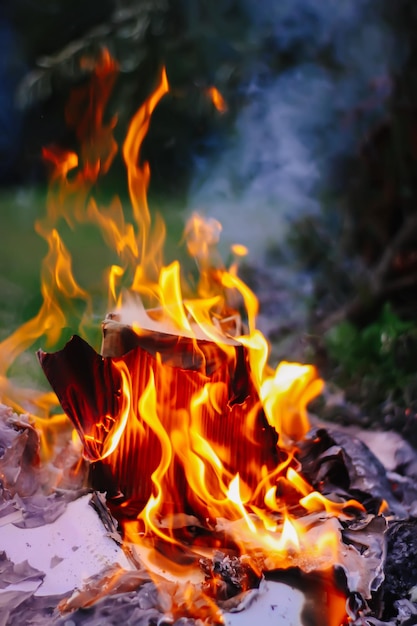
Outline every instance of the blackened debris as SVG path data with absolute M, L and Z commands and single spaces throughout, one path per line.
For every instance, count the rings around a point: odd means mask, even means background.
M 216 551 L 212 559 L 200 559 L 200 566 L 204 573 L 206 578 L 203 584 L 203 591 L 218 601 L 224 601 L 241 593 L 250 589 L 258 588 L 261 580 L 261 574 L 255 563 L 248 558 L 235 556 L 229 556 L 220 551 Z
M 384 599 L 386 618 L 396 614 L 396 610 L 393 606 L 394 601 L 400 598 L 409 597 L 411 591 L 417 584 L 417 519 L 411 519 L 406 521 L 400 521 L 391 523 L 388 529 L 387 536 L 387 556 L 385 566 Z
M 106 504 L 105 496 L 102 494 L 94 491 L 89 502 L 90 506 L 95 510 L 103 524 L 103 525 L 107 532 L 118 544 L 122 544 L 122 538 L 119 532 L 117 522 L 111 513 Z
M 407 511 L 395 497 L 384 466 L 365 444 L 359 438 L 337 431 L 330 432 L 322 427 L 312 431 L 306 439 L 300 446 L 300 459 L 305 476 L 316 489 L 325 495 L 329 496 L 333 494 L 347 499 L 354 498 L 363 504 L 368 513 L 377 514 L 384 500 L 387 504 L 390 512 L 398 518 L 407 518 Z
M 278 569 L 265 572 L 265 579 L 284 583 L 301 591 L 305 597 L 304 605 L 301 616 L 301 624 L 308 626 L 322 626 L 336 623 L 335 616 L 336 605 L 339 605 L 340 616 L 347 608 L 350 595 L 345 571 L 339 565 L 320 571 L 313 571 L 306 574 L 300 567 L 290 567 L 286 569 Z M 346 626 L 352 620 L 346 615 L 336 622 L 342 626 Z M 359 602 L 359 593 L 357 602 L 351 604 L 351 616 L 356 607 L 363 606 Z M 368 626 L 365 622 L 361 622 L 361 626 Z M 342 604 L 344 609 L 340 610 Z

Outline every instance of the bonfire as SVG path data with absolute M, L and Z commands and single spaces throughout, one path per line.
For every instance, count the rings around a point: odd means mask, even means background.
M 113 560 L 107 543 L 106 567 L 86 581 L 81 566 L 77 584 L 39 602 L 34 591 L 10 590 L 8 612 L 15 619 L 31 606 L 54 623 L 78 623 L 83 609 L 105 608 L 118 621 L 122 602 L 128 614 L 134 607 L 137 623 L 181 623 L 234 624 L 230 611 L 246 613 L 250 602 L 283 607 L 285 594 L 292 588 L 288 607 L 302 590 L 301 605 L 311 624 L 345 625 L 369 611 L 368 603 L 381 583 L 386 521 L 398 506 L 387 490 L 372 494 L 353 485 L 352 472 L 335 439 L 324 430 L 310 430 L 308 404 L 322 392 L 323 382 L 312 365 L 282 362 L 274 369 L 269 362 L 269 344 L 256 325 L 258 306 L 256 296 L 239 276 L 239 263 L 248 251 L 237 243 L 231 250 L 231 263 L 227 268 L 216 251 L 222 225 L 194 213 L 186 223 L 183 239 L 191 264 L 183 268 L 177 260 L 163 264 L 165 226 L 161 216 L 152 217 L 146 199 L 151 170 L 140 154 L 154 109 L 170 89 L 163 69 L 154 90 L 132 118 L 122 149 L 130 201 L 129 211 L 116 196 L 108 206 L 99 206 L 95 193 L 100 181 L 109 171 L 119 151 L 113 135 L 116 119 L 105 122 L 105 111 L 119 68 L 106 50 L 95 63 L 85 59 L 86 67 L 93 67 L 90 81 L 73 91 L 65 115 L 79 142 L 78 152 L 49 147 L 43 151 L 51 172 L 46 216 L 35 225 L 49 247 L 42 269 L 42 305 L 38 314 L 0 344 L 0 385 L 6 453 L 0 461 L 2 522 L 10 542 L 33 526 L 47 529 L 66 515 L 66 525 L 77 524 L 80 517 L 97 530 L 96 521 L 118 549 Z M 107 309 L 101 312 L 101 346 L 92 346 L 87 336 L 98 315 L 91 295 L 79 285 L 72 272 L 71 256 L 58 231 L 63 222 L 72 228 L 88 222 L 94 224 L 120 261 L 107 269 Z M 34 349 L 52 390 L 45 394 L 13 385 L 7 374 L 11 365 L 27 348 Z M 20 568 L 6 556 L 12 547 L 5 542 L 3 563 L 14 582 L 45 578 L 30 562 Z M 84 302 L 84 311 L 70 341 L 53 352 L 67 323 L 65 312 L 70 302 Z M 215 88 L 206 92 L 221 113 L 226 106 Z M 88 514 L 74 507 L 87 498 L 95 507 Z M 264 600 L 268 581 L 276 600 Z M 65 558 L 58 555 L 53 567 L 65 566 Z M 280 623 L 295 624 L 294 618 L 282 615 Z

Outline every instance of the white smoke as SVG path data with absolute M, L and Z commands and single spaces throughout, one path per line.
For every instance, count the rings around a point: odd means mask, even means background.
M 253 17 L 253 37 L 263 42 L 263 52 L 253 59 L 253 69 L 244 89 L 245 103 L 237 119 L 228 145 L 215 162 L 209 160 L 201 162 L 189 198 L 189 211 L 198 210 L 220 221 L 223 226 L 222 240 L 224 248 L 237 241 L 248 246 L 251 260 L 260 261 L 269 245 L 283 243 L 294 220 L 302 215 L 319 213 L 334 165 L 341 156 L 354 153 L 364 135 L 386 105 L 392 71 L 401 61 L 401 47 L 381 14 L 382 3 L 375 0 L 274 0 L 267 1 L 247 0 L 246 4 Z M 285 71 L 271 71 L 265 48 L 278 59 L 285 54 L 293 54 L 293 60 Z

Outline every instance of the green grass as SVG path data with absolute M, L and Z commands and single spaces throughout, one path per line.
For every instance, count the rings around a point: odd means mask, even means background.
M 405 321 L 398 317 L 389 304 L 386 304 L 377 318 L 364 328 L 360 328 L 346 321 L 332 328 L 327 334 L 325 340 L 328 353 L 333 363 L 333 379 L 345 390 L 349 398 L 372 412 L 378 413 L 377 408 L 389 399 L 403 408 L 415 401 L 415 393 L 417 380 L 415 365 L 415 351 L 417 344 L 417 329 L 414 322 Z
M 39 300 L 40 272 L 41 262 L 47 250 L 46 243 L 34 232 L 34 223 L 44 210 L 44 195 L 40 189 L 29 190 L 15 190 L 4 192 L 0 195 L 1 229 L 0 264 L 0 288 L 2 296 L 2 303 L 0 309 L 0 337 L 3 338 L 32 314 L 38 306 Z
M 5 339 L 25 322 L 36 316 L 42 304 L 40 288 L 40 275 L 42 262 L 47 252 L 47 244 L 34 229 L 35 221 L 46 215 L 46 188 L 37 187 L 30 189 L 14 189 L 0 194 L 0 209 L 2 218 L 2 244 L 0 248 L 0 284 L 2 299 L 0 310 L 0 341 Z M 46 345 L 46 338 L 42 336 L 24 353 L 19 357 L 8 373 L 28 384 L 41 381 L 42 377 L 35 353 L 38 348 L 49 350 L 61 348 L 73 333 L 83 334 L 95 349 L 99 350 L 101 341 L 101 323 L 107 312 L 107 289 L 104 272 L 113 263 L 118 263 L 117 255 L 109 249 L 97 227 L 91 224 L 81 225 L 71 230 L 63 220 L 58 224 L 58 232 L 71 254 L 73 275 L 76 281 L 91 297 L 93 304 L 90 319 L 81 333 L 79 326 L 87 307 L 82 300 L 64 304 L 68 324 L 61 330 L 59 341 L 54 346 Z M 180 244 L 183 227 L 182 208 L 178 203 L 152 199 L 150 203 L 152 213 L 157 210 L 163 214 L 167 229 L 165 251 L 166 263 L 184 254 Z M 124 206 L 128 207 L 128 201 L 124 200 Z M 129 212 L 126 207 L 126 220 Z

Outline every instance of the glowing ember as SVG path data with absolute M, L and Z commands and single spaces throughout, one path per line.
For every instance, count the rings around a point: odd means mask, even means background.
M 227 105 L 223 97 L 216 87 L 212 86 L 207 89 L 207 94 L 213 103 L 217 110 L 221 113 L 225 113 L 227 110 Z
M 216 249 L 222 225 L 194 214 L 185 229 L 186 246 L 200 273 L 196 283 L 186 282 L 178 261 L 164 267 L 162 256 L 165 228 L 161 218 L 152 221 L 147 202 L 150 167 L 141 160 L 141 148 L 155 107 L 168 91 L 167 75 L 162 71 L 156 89 L 133 116 L 122 151 L 127 173 L 132 222 L 128 222 L 118 197 L 106 208 L 100 208 L 94 196 L 96 182 L 109 170 L 118 149 L 112 133 L 117 120 L 104 124 L 104 112 L 118 68 L 107 52 L 102 54 L 89 84 L 74 91 L 67 108 L 67 120 L 80 142 L 79 154 L 49 148 L 43 152 L 52 167 L 47 216 L 35 226 L 50 248 L 42 269 L 43 304 L 37 316 L 0 344 L 0 382 L 3 401 L 17 407 L 19 397 L 36 403 L 35 424 L 44 431 L 63 417 L 48 417 L 59 402 L 51 393 L 37 398 L 34 393 L 11 387 L 6 373 L 17 356 L 44 335 L 47 347 L 56 345 L 66 321 L 64 311 L 70 301 L 83 301 L 86 309 L 78 333 L 93 316 L 90 295 L 76 282 L 71 269 L 71 257 L 57 231 L 61 219 L 71 227 L 91 220 L 120 260 L 108 268 L 108 305 L 112 313 L 104 322 L 102 356 L 77 336 L 61 351 L 51 354 L 39 351 L 40 362 L 64 409 L 74 425 L 83 444 L 83 455 L 91 462 L 93 484 L 106 490 L 110 507 L 123 526 L 124 538 L 149 550 L 172 546 L 171 568 L 186 544 L 195 556 L 225 544 L 238 553 L 252 556 L 261 570 L 299 566 L 306 570 L 327 569 L 340 560 L 340 520 L 363 508 L 356 502 L 331 502 L 309 485 L 300 473 L 296 444 L 308 432 L 307 404 L 321 392 L 323 384 L 312 366 L 283 362 L 273 372 L 268 365 L 268 343 L 256 327 L 257 298 L 239 277 L 237 261 L 248 252 L 242 245 L 233 246 L 233 265 L 225 269 Z M 184 515 L 196 520 L 204 533 L 196 533 L 177 521 Z M 216 88 L 208 92 L 219 112 L 227 108 Z

